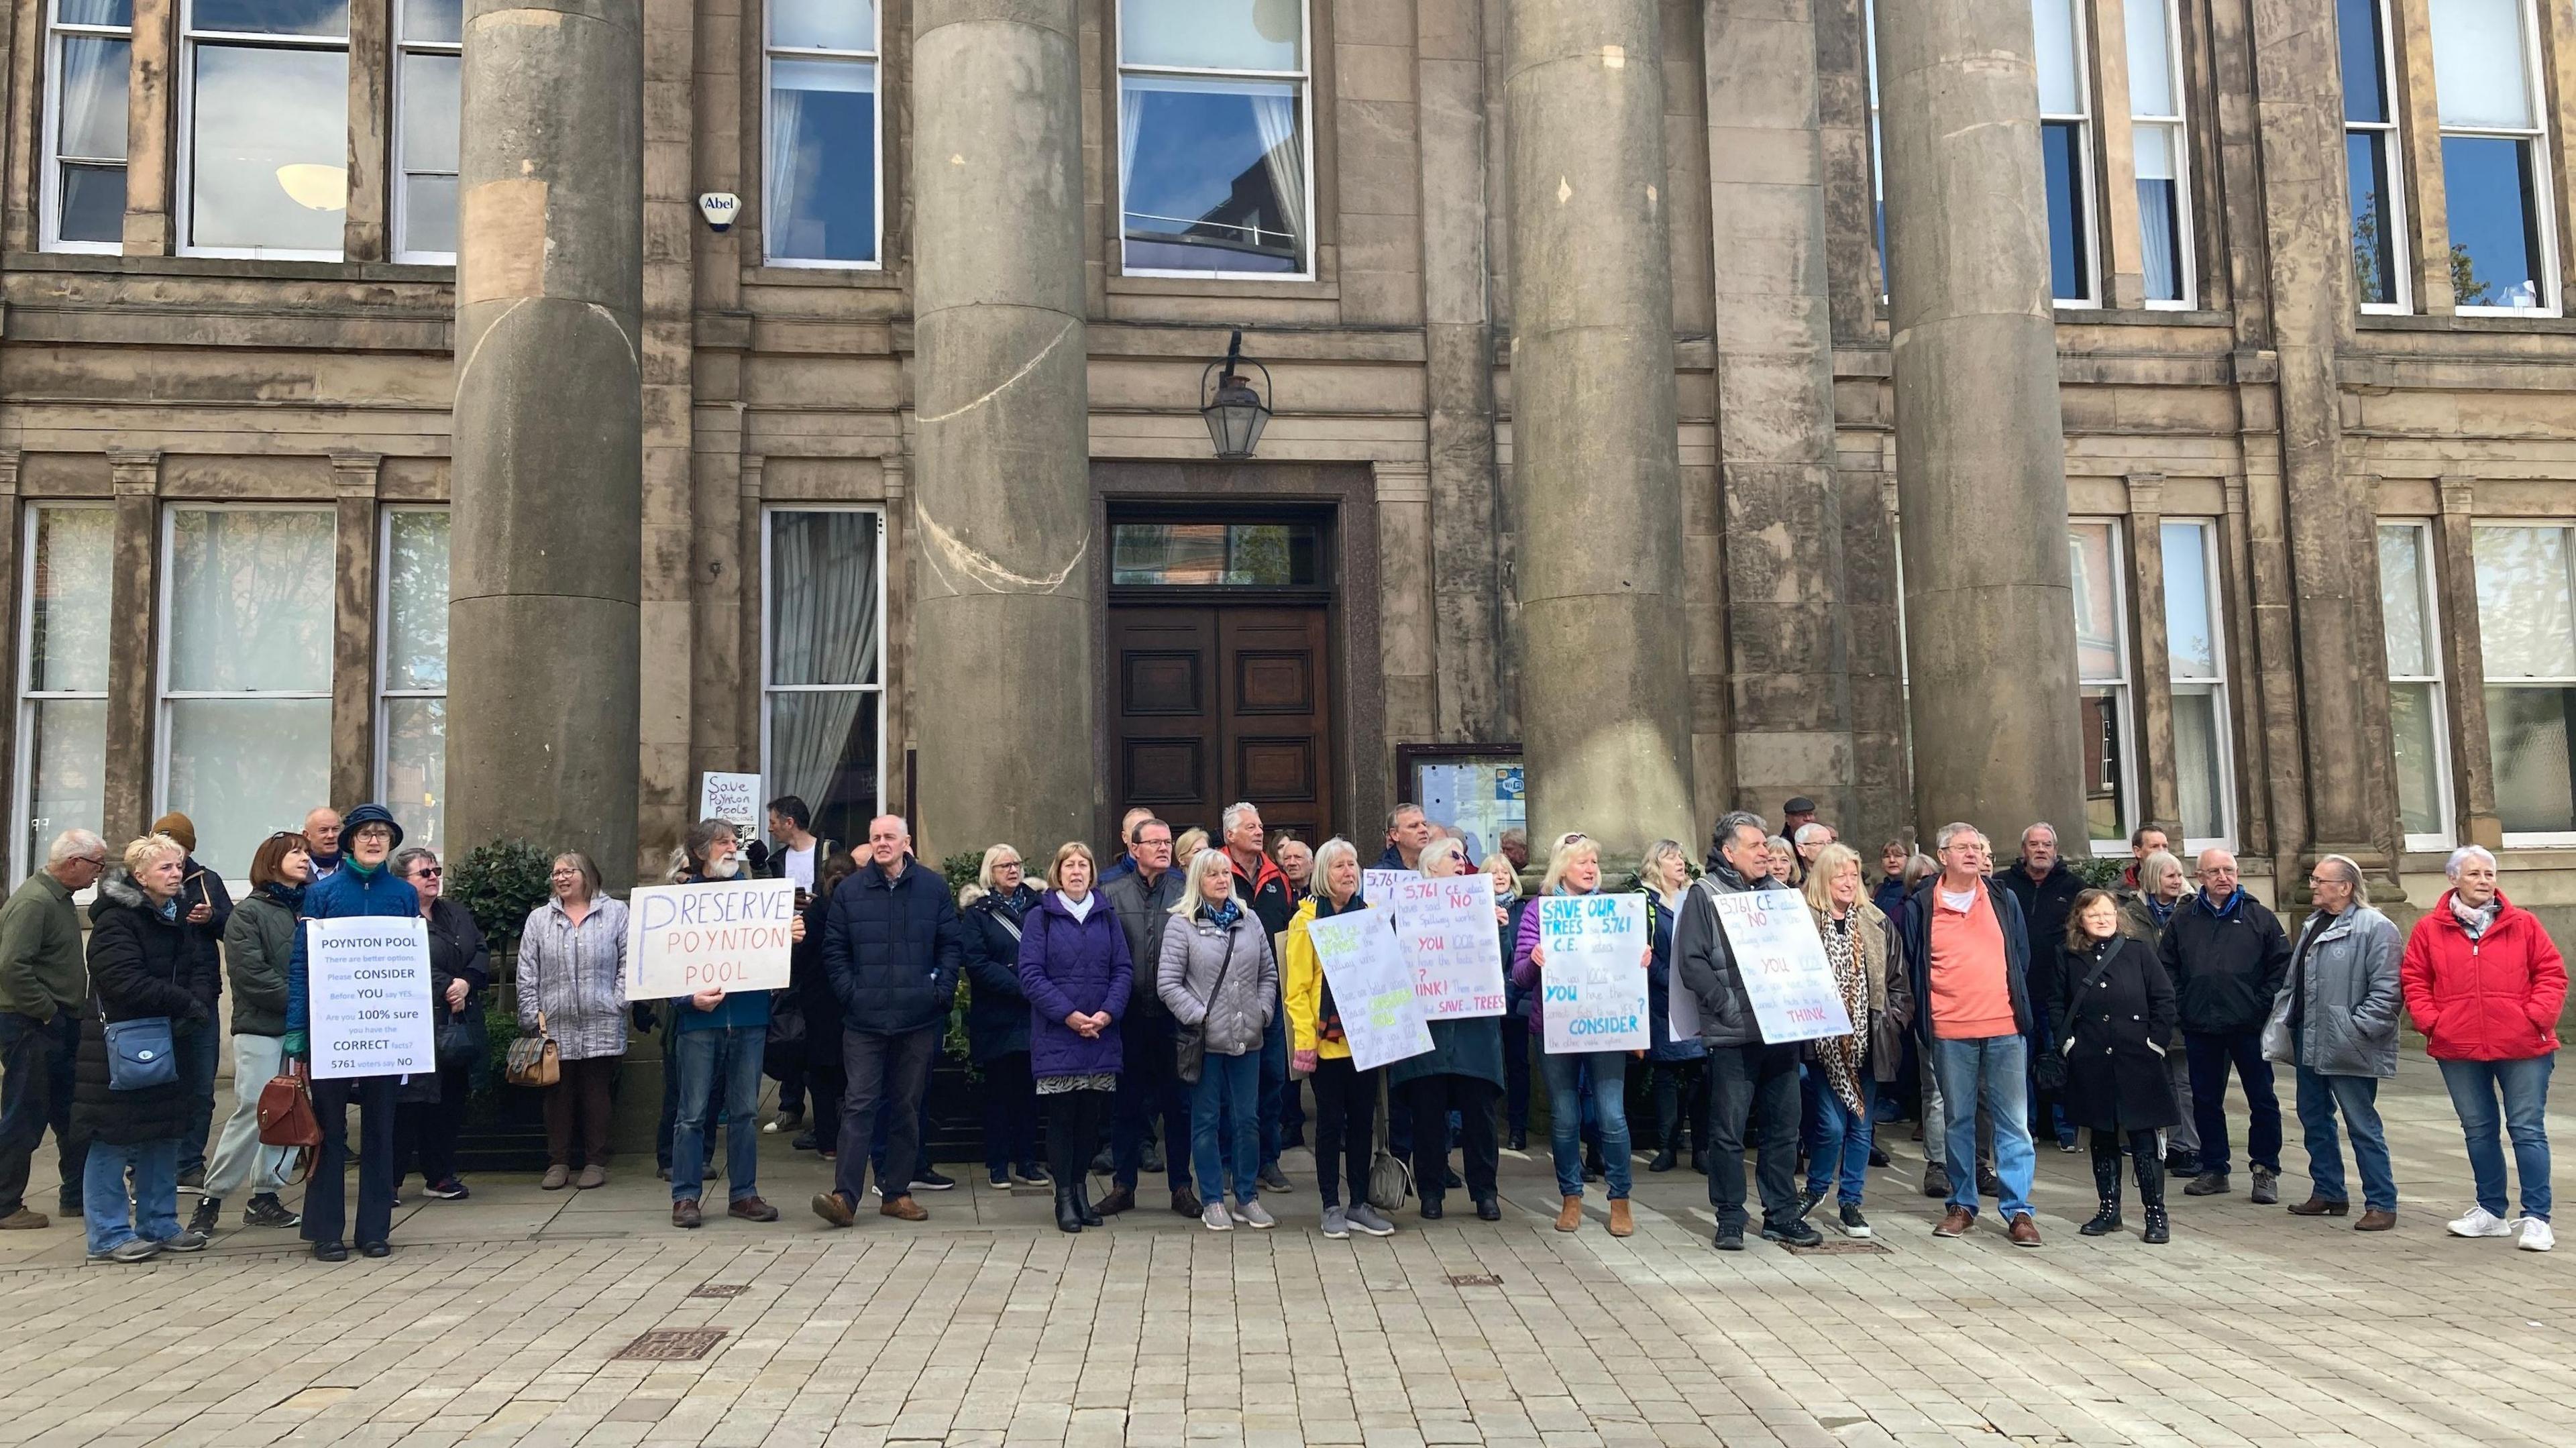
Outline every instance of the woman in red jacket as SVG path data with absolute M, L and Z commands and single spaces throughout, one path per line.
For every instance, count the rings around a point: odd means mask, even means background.
M 2568 985 L 2562 957 L 2537 918 L 2500 896 L 2495 856 L 2474 844 L 2454 851 L 2445 870 L 2453 886 L 2415 925 L 2400 970 L 2406 1005 L 2442 1072 L 2463 1128 L 2479 1200 L 2473 1210 L 2447 1227 L 2457 1237 L 2515 1236 L 2516 1226 L 2506 1218 L 2505 1161 L 2498 1137 L 2499 1119 L 2510 1137 L 2521 1182 L 2520 1248 L 2543 1252 L 2552 1248 L 2549 1148 L 2545 1128 L 2546 1095 L 2558 1042 L 2556 1027 Z

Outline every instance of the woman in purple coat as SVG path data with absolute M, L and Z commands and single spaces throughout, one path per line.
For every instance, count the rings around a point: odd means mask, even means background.
M 1025 916 L 1017 970 L 1031 1010 L 1030 1061 L 1037 1093 L 1047 1108 L 1047 1134 L 1059 1229 L 1070 1233 L 1104 1222 L 1088 1200 L 1088 1163 L 1106 1125 L 1123 1058 L 1118 1021 L 1128 1005 L 1133 969 L 1129 949 L 1115 911 L 1092 890 L 1097 868 L 1088 846 L 1070 841 L 1058 848 L 1047 873 L 1051 888 Z

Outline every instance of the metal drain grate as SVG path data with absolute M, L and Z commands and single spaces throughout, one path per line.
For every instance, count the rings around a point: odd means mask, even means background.
M 710 1282 L 700 1285 L 687 1295 L 692 1299 L 728 1299 L 742 1295 L 749 1290 L 748 1284 L 722 1284 Z
M 1812 1247 L 1787 1247 L 1792 1255 L 1802 1256 L 1815 1255 L 1854 1255 L 1887 1254 L 1890 1248 L 1874 1240 L 1841 1239 L 1829 1237 Z
M 693 1328 L 689 1329 L 659 1329 L 646 1332 L 614 1354 L 612 1360 L 643 1361 L 691 1361 L 704 1357 L 727 1333 L 720 1328 Z
M 1447 1280 L 1451 1286 L 1460 1288 L 1481 1287 L 1500 1287 L 1503 1281 L 1498 1275 L 1477 1273 L 1475 1274 L 1451 1274 Z

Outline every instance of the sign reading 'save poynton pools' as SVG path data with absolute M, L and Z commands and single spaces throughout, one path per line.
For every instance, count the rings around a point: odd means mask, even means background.
M 312 1076 L 318 1080 L 429 1073 L 435 1069 L 430 972 L 425 920 L 414 918 L 365 917 L 305 920 Z

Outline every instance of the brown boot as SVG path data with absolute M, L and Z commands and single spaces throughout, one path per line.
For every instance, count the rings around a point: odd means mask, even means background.
M 38 1230 L 50 1227 L 50 1217 L 23 1206 L 6 1218 L 0 1218 L 0 1230 Z
M 2347 1214 L 2349 1201 L 2328 1199 L 2313 1194 L 2303 1202 L 2291 1205 L 2286 1209 L 2290 1214 L 2308 1217 L 2332 1216 L 2337 1218 Z
M 671 1212 L 672 1225 L 681 1228 L 699 1228 L 702 1218 L 699 1202 L 694 1199 L 682 1199 L 674 1202 Z
M 1948 1209 L 1940 1223 L 1934 1229 L 1933 1236 L 1944 1238 L 1957 1238 L 1963 1236 L 1972 1228 L 1975 1217 L 1973 1212 L 1964 1207 L 1954 1206 Z
M 1632 1235 L 1635 1229 L 1629 1199 L 1612 1199 L 1609 1204 L 1609 1233 L 1616 1238 L 1624 1238 Z
M 1569 1233 L 1577 1231 L 1583 1220 L 1581 1198 L 1575 1194 L 1562 1197 L 1562 1207 L 1555 1221 L 1556 1230 Z
M 2395 1211 L 2367 1208 L 2355 1224 L 2354 1230 L 2361 1232 L 2376 1232 L 2392 1230 L 2397 1222 Z
M 915 1222 L 926 1220 L 929 1214 L 908 1194 L 886 1198 L 880 1208 L 880 1215 Z
M 728 1206 L 728 1214 L 733 1217 L 758 1222 L 772 1222 L 779 1219 L 778 1209 L 755 1195 L 730 1202 Z

